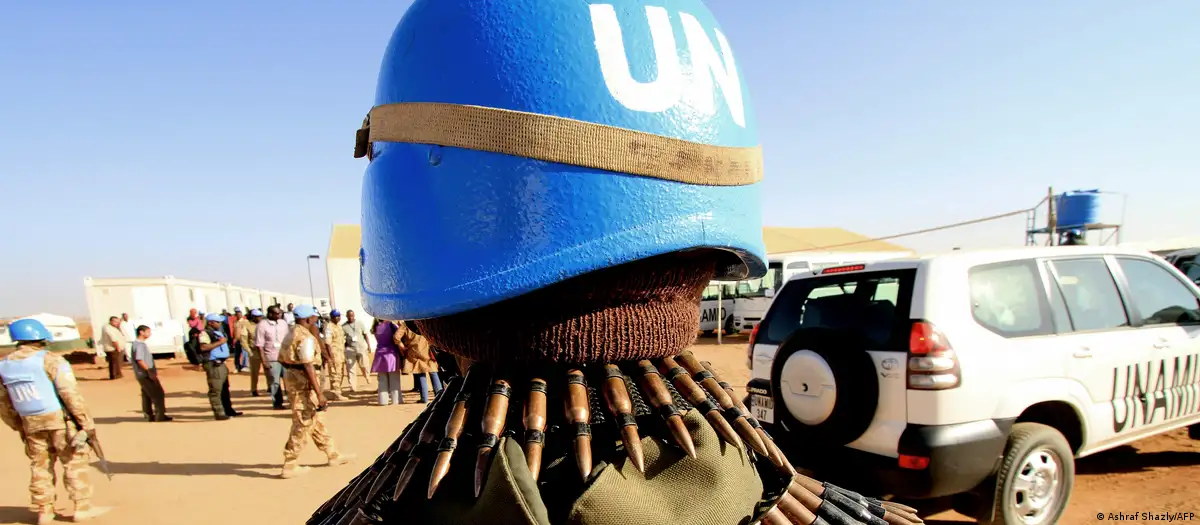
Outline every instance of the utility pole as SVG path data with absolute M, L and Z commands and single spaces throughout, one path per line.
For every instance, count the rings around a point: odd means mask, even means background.
M 724 283 L 719 283 L 718 290 L 718 295 L 717 330 L 716 328 L 718 346 L 722 344 L 722 335 L 724 327 L 723 291 Z
M 1057 245 L 1057 215 L 1055 194 L 1052 187 L 1049 187 L 1047 200 L 1048 206 L 1048 226 L 1047 230 L 1049 235 L 1049 245 L 1052 246 Z
M 312 260 L 318 260 L 320 259 L 319 255 L 308 255 L 306 260 L 308 269 L 308 277 L 310 288 L 310 296 L 311 304 L 315 309 L 317 306 L 315 299 L 315 293 L 313 285 L 312 275 L 311 268 L 311 264 Z

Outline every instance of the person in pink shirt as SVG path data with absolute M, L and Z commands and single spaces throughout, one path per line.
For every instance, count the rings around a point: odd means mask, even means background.
M 266 376 L 268 387 L 275 409 L 284 409 L 282 385 L 283 365 L 278 361 L 281 344 L 289 332 L 289 327 L 286 321 L 282 319 L 282 310 L 277 306 L 270 306 L 267 311 L 267 317 L 258 323 L 254 343 L 258 350 L 267 373 Z
M 205 322 L 203 318 L 198 313 L 197 309 L 193 308 L 189 310 L 189 315 L 187 319 L 187 323 L 190 329 L 203 330 Z

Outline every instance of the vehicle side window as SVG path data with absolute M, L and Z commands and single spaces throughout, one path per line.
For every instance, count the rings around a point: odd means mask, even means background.
M 1193 262 L 1183 263 L 1181 269 L 1189 280 L 1194 283 L 1200 284 L 1200 264 Z
M 1104 260 L 1099 258 L 1053 260 L 1050 263 L 1057 273 L 1058 283 L 1076 331 L 1104 330 L 1130 325 L 1124 306 L 1111 274 Z
M 1149 260 L 1120 257 L 1117 261 L 1128 282 L 1128 295 L 1133 307 L 1141 316 L 1147 325 L 1191 323 L 1200 319 L 1197 315 L 1200 302 L 1188 286 L 1163 267 Z
M 1054 333 L 1054 328 L 1048 312 L 1041 280 L 1037 272 L 1037 265 L 1032 261 L 1014 261 L 977 266 L 968 270 L 968 280 L 973 316 L 980 325 L 997 334 L 1006 337 L 1019 337 Z
M 1063 334 L 1075 331 L 1061 290 L 1057 282 L 1051 281 L 1049 290 L 1051 311 L 1056 327 L 1056 333 Z

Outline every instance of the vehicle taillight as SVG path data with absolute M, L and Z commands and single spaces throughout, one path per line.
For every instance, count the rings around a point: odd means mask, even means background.
M 907 380 L 909 389 L 918 390 L 943 390 L 957 387 L 961 382 L 961 373 L 956 354 L 946 337 L 931 323 L 924 321 L 916 321 L 911 325 Z
M 747 360 L 746 364 L 748 369 L 753 369 L 753 350 L 755 343 L 756 337 L 761 323 L 754 326 L 750 335 L 749 340 L 747 351 Z
M 850 265 L 826 268 L 821 271 L 821 274 L 833 274 L 860 271 L 865 269 L 865 264 L 856 264 L 854 265 Z

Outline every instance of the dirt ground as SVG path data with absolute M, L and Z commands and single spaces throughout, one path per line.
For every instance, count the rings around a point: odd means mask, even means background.
M 406 394 L 407 404 L 397 407 L 372 407 L 373 393 L 360 393 L 348 401 L 334 402 L 326 420 L 340 448 L 359 455 L 349 466 L 315 469 L 303 477 L 291 480 L 276 479 L 290 422 L 288 411 L 272 411 L 266 397 L 249 397 L 249 374 L 231 375 L 235 407 L 247 415 L 226 422 L 213 421 L 207 405 L 202 372 L 173 364 L 165 366 L 161 375 L 168 394 L 168 411 L 177 418 L 173 423 L 153 424 L 142 421 L 137 386 L 130 371 L 122 381 L 101 380 L 106 374 L 96 366 L 76 366 L 82 390 L 99 424 L 99 432 L 115 478 L 110 481 L 94 470 L 95 504 L 114 507 L 110 513 L 92 522 L 99 525 L 135 523 L 184 525 L 220 523 L 302 524 L 309 514 L 378 455 L 419 411 L 416 394 Z M 1200 511 L 1200 446 L 1178 431 L 1080 461 L 1076 488 L 1063 524 L 1094 523 L 1096 512 Z M 29 522 L 27 461 L 16 433 L 0 429 L 0 493 L 0 524 Z M 711 360 L 730 383 L 743 389 L 749 373 L 745 366 L 745 338 L 733 338 L 720 347 L 711 339 L 703 340 L 694 348 L 702 359 Z M 310 444 L 301 461 L 317 465 L 324 457 Z M 928 516 L 929 522 L 966 520 L 950 511 Z M 59 509 L 69 515 L 71 505 L 60 487 Z

